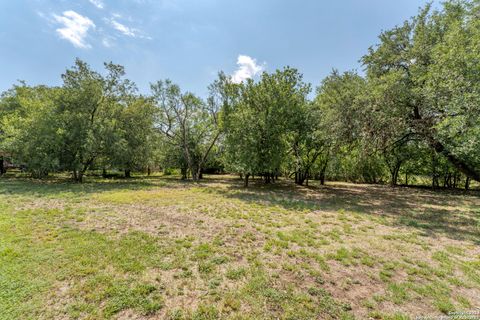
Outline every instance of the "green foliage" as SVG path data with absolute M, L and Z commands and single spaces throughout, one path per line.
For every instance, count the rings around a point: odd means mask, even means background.
M 165 80 L 151 85 L 152 96 L 157 110 L 157 117 L 155 125 L 161 135 L 164 148 L 163 153 L 163 160 L 167 167 L 178 167 L 182 169 L 182 178 L 186 178 L 188 169 L 194 181 L 201 178 L 202 170 L 212 149 L 217 141 L 220 135 L 218 116 L 220 106 L 213 96 L 216 91 L 218 86 L 212 85 L 211 89 L 212 95 L 206 104 L 203 100 L 191 93 L 182 93 L 179 86 L 174 84 L 169 80 Z
M 43 177 L 54 171 L 70 171 L 76 181 L 81 182 L 88 169 L 123 170 L 128 178 L 131 171 L 159 168 L 168 173 L 178 169 L 183 178 L 201 179 L 203 173 L 227 171 L 240 174 L 247 185 L 250 176 L 262 177 L 266 183 L 276 180 L 280 174 L 295 179 L 296 184 L 303 184 L 310 179 L 319 179 L 322 185 L 326 178 L 359 182 L 400 184 L 425 183 L 429 178 L 433 187 L 459 187 L 461 182 L 468 190 L 471 180 L 480 181 L 480 30 L 478 1 L 451 0 L 435 11 L 428 5 L 421 9 L 418 15 L 398 26 L 380 33 L 378 44 L 371 47 L 362 59 L 366 72 L 365 78 L 353 71 L 341 73 L 335 70 L 321 82 L 312 101 L 308 100 L 311 88 L 298 70 L 289 67 L 270 73 L 264 72 L 258 81 L 250 79 L 238 84 L 222 72 L 208 88 L 209 94 L 206 100 L 183 90 L 169 80 L 152 83 L 150 96 L 138 95 L 135 85 L 125 77 L 124 67 L 106 62 L 104 74 L 95 71 L 79 59 L 62 76 L 62 87 L 28 86 L 23 82 L 2 94 L 0 101 L 0 175 L 5 172 L 5 159 L 31 173 L 32 177 Z
M 29 87 L 24 84 L 17 86 L 3 94 L 0 103 L 0 126 L 2 134 L 0 141 L 0 149 L 10 157 L 12 161 L 23 166 L 35 177 L 42 177 L 53 171 L 62 170 L 72 171 L 74 179 L 81 182 L 86 171 L 96 165 L 132 170 L 147 165 L 152 154 L 152 146 L 154 111 L 153 107 L 147 99 L 135 96 L 135 86 L 129 80 L 123 79 L 124 67 L 110 63 L 104 65 L 108 74 L 104 76 L 92 70 L 85 62 L 77 59 L 73 68 L 67 70 L 62 76 L 64 83 L 61 88 Z
M 75 179 L 81 182 L 84 174 L 102 155 L 107 155 L 107 151 L 111 145 L 117 143 L 119 122 L 119 117 L 127 101 L 135 92 L 135 87 L 129 80 L 121 79 L 125 75 L 123 66 L 111 64 L 105 64 L 108 74 L 103 76 L 93 70 L 84 62 L 77 59 L 74 67 L 66 71 L 62 76 L 64 82 L 63 91 L 57 108 L 60 115 L 60 134 L 62 143 L 60 157 L 64 169 L 72 171 Z
M 155 117 L 155 110 L 153 104 L 148 100 L 142 97 L 130 99 L 120 112 L 118 118 L 118 124 L 115 134 L 115 140 L 107 146 L 108 150 L 107 154 L 110 158 L 106 165 L 122 168 L 128 171 L 135 170 L 140 170 L 153 164 L 152 159 L 158 147 L 155 133 L 153 128 Z
M 247 180 L 249 175 L 263 175 L 268 182 L 272 176 L 279 174 L 281 169 L 284 164 L 289 147 L 288 139 L 296 141 L 295 135 L 301 135 L 300 130 L 306 120 L 306 97 L 310 90 L 310 86 L 302 81 L 302 76 L 296 69 L 286 68 L 271 74 L 263 73 L 261 80 L 257 83 L 250 79 L 246 83 L 234 84 L 228 84 L 233 97 L 224 107 L 223 120 L 225 131 L 225 147 L 227 168 L 245 175 Z
M 478 50 L 480 39 L 478 15 L 479 3 L 474 1 L 449 1 L 438 11 L 431 10 L 430 5 L 422 9 L 418 15 L 400 26 L 382 33 L 378 45 L 370 48 L 369 53 L 362 59 L 366 67 L 369 89 L 366 95 L 366 100 L 374 127 L 375 142 L 384 149 L 401 146 L 407 142 L 421 140 L 438 153 L 443 156 L 460 171 L 473 179 L 480 180 L 480 169 L 479 156 L 480 104 L 479 75 L 477 71 L 479 67 Z
M 35 177 L 40 178 L 45 176 L 50 172 L 60 168 L 59 154 L 59 146 L 61 142 L 58 128 L 59 119 L 55 110 L 56 106 L 54 102 L 61 92 L 59 88 L 49 88 L 44 86 L 30 87 L 23 84 L 3 93 L 0 103 L 0 133 L 0 149 L 10 156 L 11 160 L 22 165 Z

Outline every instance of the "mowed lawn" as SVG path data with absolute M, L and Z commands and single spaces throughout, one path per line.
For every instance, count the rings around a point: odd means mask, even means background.
M 246 190 L 238 178 L 229 176 L 208 176 L 201 183 L 183 182 L 174 177 L 135 178 L 130 180 L 89 180 L 81 185 L 58 180 L 39 181 L 17 178 L 0 179 L 0 319 L 368 319 L 408 319 L 420 315 L 439 315 L 454 311 L 469 310 L 480 305 L 480 196 L 474 192 L 432 191 L 424 189 L 333 183 L 324 186 L 298 187 L 284 180 L 269 186 L 254 182 Z

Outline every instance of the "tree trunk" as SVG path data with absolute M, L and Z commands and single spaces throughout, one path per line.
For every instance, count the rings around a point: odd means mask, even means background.
M 102 171 L 102 176 L 103 178 L 107 178 L 107 172 L 105 168 L 103 168 Z
M 437 167 L 437 162 L 434 154 L 432 154 L 432 188 L 434 189 L 439 186 L 438 185 Z
M 398 179 L 399 173 L 401 166 L 401 165 L 400 163 L 396 169 L 395 176 L 395 185 L 399 184 L 398 183 Z
M 150 176 L 151 174 L 151 169 L 149 165 L 147 168 L 147 175 Z
M 81 170 L 74 169 L 72 173 L 73 173 L 73 181 L 81 183 L 83 182 L 83 174 L 82 176 Z
M 304 173 L 300 171 L 301 172 L 296 173 L 296 184 L 301 185 L 305 184 L 304 183 L 307 178 L 307 173 Z
M 82 183 L 83 181 L 83 172 L 80 170 L 74 169 L 72 173 L 73 173 L 73 177 L 74 181 L 78 183 Z
M 264 175 L 265 183 L 268 184 L 270 183 L 270 175 L 271 174 L 267 173 L 265 174 Z
M 193 170 L 189 170 L 191 171 L 192 180 L 195 181 L 199 180 L 198 179 L 197 171 Z
M 200 164 L 198 168 L 197 168 L 195 176 L 196 180 L 199 180 L 203 178 L 202 166 Z
M 181 178 L 182 180 L 186 180 L 187 178 L 187 168 L 183 167 L 181 169 L 181 173 L 182 177 Z
M 124 170 L 125 176 L 125 178 L 131 178 L 131 171 L 130 169 L 126 169 Z
M 245 174 L 244 185 L 244 187 L 248 187 L 249 174 Z
M 89 161 L 83 162 L 83 168 L 79 170 L 78 171 L 77 178 L 77 182 L 82 183 L 83 183 L 83 177 L 86 172 L 94 162 L 95 161 L 95 157 L 92 157 L 87 160 Z
M 320 181 L 321 185 L 324 185 L 325 183 L 325 176 L 327 165 L 328 164 L 326 161 L 325 163 L 322 167 L 320 173 Z
M 472 166 L 456 156 L 446 149 L 444 145 L 440 142 L 436 140 L 432 137 L 429 137 L 430 143 L 436 152 L 444 155 L 456 168 L 467 176 L 476 181 L 480 182 L 480 169 Z
M 401 162 L 397 162 L 394 167 L 394 168 L 390 170 L 391 172 L 391 186 L 397 186 L 398 182 L 398 177 L 399 171 L 401 167 Z
M 4 157 L 0 157 L 0 175 L 2 175 L 6 173 L 4 162 Z
M 466 177 L 465 186 L 465 190 L 469 190 L 470 186 L 470 179 L 471 179 L 470 177 Z

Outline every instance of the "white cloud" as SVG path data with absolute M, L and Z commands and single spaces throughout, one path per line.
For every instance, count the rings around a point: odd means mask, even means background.
M 37 11 L 37 13 L 36 11 L 37 15 L 43 19 L 48 20 L 47 16 L 41 11 Z
M 114 44 L 114 43 L 112 38 L 109 38 L 105 37 L 102 39 L 102 43 L 104 47 L 109 48 L 115 45 Z
M 120 23 L 117 21 L 113 19 L 111 19 L 110 22 L 113 28 L 125 35 L 128 36 L 132 37 L 136 37 L 137 35 L 137 30 L 133 28 L 131 28 L 125 25 Z
M 238 55 L 237 62 L 238 68 L 231 77 L 232 83 L 240 83 L 247 79 L 251 78 L 264 70 L 264 65 L 258 65 L 255 59 L 249 56 L 245 55 Z
M 129 37 L 136 38 L 151 40 L 152 38 L 140 30 L 135 28 L 130 27 L 120 22 L 116 19 L 120 19 L 124 17 L 120 14 L 114 13 L 110 19 L 105 18 L 103 19 L 106 23 L 110 24 L 113 28 L 122 34 Z M 125 18 L 130 21 L 133 19 L 129 18 Z
M 104 4 L 102 0 L 89 0 L 89 2 L 99 9 L 103 9 L 104 8 Z
M 95 28 L 95 25 L 92 20 L 75 12 L 70 10 L 63 12 L 62 16 L 54 15 L 55 21 L 63 25 L 63 27 L 56 30 L 60 37 L 71 42 L 75 47 L 82 48 L 90 48 L 91 46 L 84 41 L 90 28 Z

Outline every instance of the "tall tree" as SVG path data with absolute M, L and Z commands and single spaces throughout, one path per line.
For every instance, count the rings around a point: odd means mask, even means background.
M 279 70 L 271 74 L 263 73 L 260 81 L 256 83 L 250 79 L 240 84 L 231 84 L 232 90 L 232 103 L 224 111 L 224 120 L 226 131 L 225 145 L 227 156 L 227 167 L 241 173 L 245 179 L 245 185 L 248 185 L 249 176 L 253 174 L 263 176 L 267 183 L 272 181 L 278 175 L 285 160 L 289 145 L 287 139 L 287 135 L 302 122 L 297 120 L 303 113 L 306 101 L 306 97 L 311 87 L 302 81 L 302 75 L 295 69 L 287 67 L 283 70 Z
M 131 97 L 122 108 L 118 116 L 118 121 L 113 140 L 107 153 L 110 155 L 112 166 L 123 169 L 127 178 L 131 176 L 131 171 L 147 168 L 150 163 L 156 148 L 155 134 L 153 130 L 156 110 L 153 104 L 150 100 L 143 97 Z
M 397 136 L 390 142 L 396 144 L 414 137 L 423 139 L 438 153 L 444 156 L 457 168 L 470 178 L 480 181 L 480 130 L 480 75 L 477 71 L 480 67 L 480 32 L 478 14 L 480 7 L 479 1 L 447 1 L 441 11 L 432 11 L 429 5 L 422 9 L 418 16 L 391 30 L 383 32 L 380 36 L 380 44 L 371 48 L 363 60 L 366 67 L 371 91 L 375 93 L 372 110 L 381 114 L 377 119 L 383 128 L 396 128 Z
M 365 91 L 366 81 L 355 72 L 349 71 L 342 74 L 334 69 L 331 74 L 325 78 L 317 89 L 317 94 L 314 100 L 315 110 L 318 110 L 317 125 L 322 136 L 324 149 L 321 164 L 319 170 L 319 177 L 322 183 L 324 182 L 326 171 L 330 158 L 336 158 L 335 171 L 339 169 L 338 157 L 351 157 L 360 158 L 361 154 L 356 154 L 351 150 L 356 149 L 365 150 L 365 136 L 362 128 L 365 124 L 365 118 L 364 110 L 359 102 Z M 353 164 L 356 162 L 349 162 L 349 171 L 358 171 L 362 168 Z M 347 174 L 343 173 L 342 175 L 356 180 L 356 174 Z M 370 181 L 370 176 L 365 178 Z
M 156 123 L 156 127 L 163 134 L 166 143 L 170 144 L 170 148 L 181 150 L 182 154 L 178 159 L 183 161 L 187 166 L 193 180 L 197 180 L 201 178 L 202 170 L 209 154 L 217 140 L 220 134 L 220 129 L 218 119 L 218 115 L 219 109 L 212 98 L 206 103 L 192 93 L 182 93 L 178 85 L 173 84 L 170 80 L 165 80 L 151 85 L 152 95 L 158 110 L 158 117 Z
M 62 143 L 61 161 L 65 170 L 71 170 L 75 181 L 82 182 L 86 170 L 93 166 L 94 162 L 105 154 L 114 136 L 120 111 L 125 105 L 125 99 L 133 94 L 136 89 L 133 83 L 126 79 L 121 78 L 125 75 L 123 66 L 108 63 L 104 63 L 108 74 L 104 76 L 94 71 L 84 62 L 77 59 L 73 68 L 66 71 L 62 76 L 64 82 L 63 91 L 58 104 L 58 109 L 61 123 L 60 128 Z
M 61 90 L 57 88 L 50 88 L 43 86 L 31 87 L 23 83 L 2 94 L 0 102 L 0 151 L 4 152 L 1 156 L 8 155 L 14 163 L 23 165 L 33 177 L 40 178 L 45 177 L 48 173 L 59 169 L 60 165 L 58 156 L 59 152 L 58 116 L 55 111 L 56 107 L 55 102 Z

